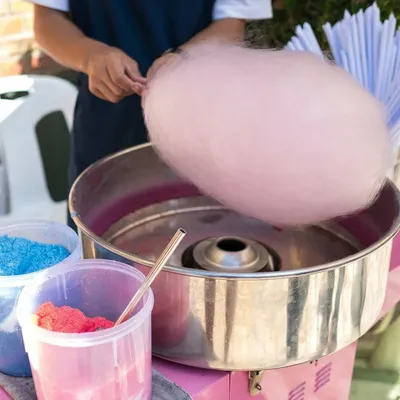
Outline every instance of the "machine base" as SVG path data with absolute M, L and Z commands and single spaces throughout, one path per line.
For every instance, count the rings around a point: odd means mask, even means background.
M 253 397 L 249 392 L 249 374 L 245 372 L 225 372 L 195 369 L 157 359 L 153 359 L 153 366 L 167 378 L 183 388 L 195 400 L 207 400 L 212 399 L 229 400 L 326 400 L 349 399 L 351 381 L 357 344 L 355 343 L 340 351 L 311 363 L 280 369 L 265 371 L 260 382 L 261 392 Z
M 366 381 L 357 376 L 352 386 L 352 380 L 357 341 L 346 348 L 336 353 L 311 363 L 281 369 L 265 371 L 260 384 L 262 392 L 255 396 L 249 394 L 249 374 L 245 372 L 227 372 L 203 370 L 183 366 L 157 359 L 153 359 L 153 366 L 162 374 L 188 392 L 194 400 L 208 400 L 212 399 L 227 400 L 321 400 L 376 399 L 387 400 L 398 399 L 392 396 L 397 387 L 394 383 L 375 382 L 370 380 Z M 391 264 L 385 301 L 379 319 L 397 304 L 400 299 L 400 234 L 394 240 Z M 366 384 L 376 395 L 369 395 Z M 388 393 L 389 397 L 385 397 L 384 393 Z

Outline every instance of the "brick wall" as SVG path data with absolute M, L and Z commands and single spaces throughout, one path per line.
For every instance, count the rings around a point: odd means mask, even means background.
M 33 5 L 23 0 L 0 0 L 0 76 L 12 75 L 30 73 L 43 73 L 56 74 L 63 69 L 40 51 L 35 43 L 33 39 Z

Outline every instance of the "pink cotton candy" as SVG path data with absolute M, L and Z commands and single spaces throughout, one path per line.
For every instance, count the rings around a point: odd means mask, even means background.
M 183 177 L 228 207 L 244 214 L 278 225 L 308 224 L 351 213 L 368 205 L 376 196 L 392 163 L 392 156 L 384 111 L 380 104 L 344 71 L 309 53 L 281 51 L 257 50 L 227 44 L 204 44 L 191 49 L 187 57 L 176 58 L 174 62 L 164 67 L 151 81 L 143 100 L 143 106 L 151 140 L 162 158 Z

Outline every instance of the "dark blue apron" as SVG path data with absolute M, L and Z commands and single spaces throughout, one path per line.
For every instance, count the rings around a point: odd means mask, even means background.
M 120 49 L 136 60 L 144 76 L 152 64 L 166 49 L 178 47 L 209 25 L 212 18 L 212 11 L 215 0 L 70 0 L 70 9 L 72 21 L 89 37 Z M 85 169 L 94 162 L 106 156 L 121 150 L 147 141 L 147 134 L 142 113 L 140 96 L 133 95 L 116 104 L 104 101 L 91 94 L 88 88 L 88 77 L 82 74 L 79 79 L 79 93 L 75 111 L 75 118 L 72 139 L 72 151 L 70 171 L 70 184 Z M 69 224 L 73 226 L 70 217 Z

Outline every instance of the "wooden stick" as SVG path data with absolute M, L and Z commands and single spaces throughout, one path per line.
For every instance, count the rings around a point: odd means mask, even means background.
M 186 231 L 182 229 L 178 229 L 178 230 L 160 256 L 155 263 L 150 272 L 123 312 L 114 325 L 116 326 L 122 323 L 131 313 L 144 295 L 167 262 L 182 240 L 186 234 Z

